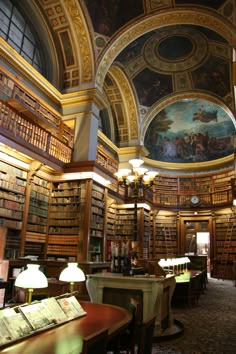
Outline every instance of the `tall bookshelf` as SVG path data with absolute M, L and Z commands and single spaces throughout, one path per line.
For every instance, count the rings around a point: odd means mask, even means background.
M 9 230 L 14 230 L 8 232 L 7 235 L 5 251 L 5 257 L 8 258 L 16 257 L 19 255 L 20 243 L 20 238 L 19 236 L 23 221 L 23 215 L 25 199 L 27 172 L 7 162 L 0 160 L 0 226 L 6 227 Z
M 30 188 L 29 205 L 27 221 L 25 241 L 25 255 L 36 255 L 40 258 L 44 258 L 45 254 L 45 248 L 47 235 L 48 213 L 49 206 L 50 188 L 50 182 L 34 174 L 30 182 Z
M 150 235 L 151 231 L 150 218 L 150 210 L 147 209 L 143 207 L 139 209 L 139 237 L 141 245 L 142 254 L 139 255 L 139 257 L 143 259 L 147 259 L 151 258 L 150 255 Z
M 80 238 L 81 216 L 80 214 L 85 194 L 85 185 L 83 181 L 76 180 L 72 181 L 67 181 L 53 182 L 50 203 L 48 234 L 47 257 L 51 259 L 60 259 L 73 261 L 77 261 L 78 255 L 80 251 Z
M 133 240 L 134 220 L 134 208 L 124 208 L 122 205 L 121 207 L 117 205 L 116 217 L 115 226 L 115 232 L 116 238 L 126 239 Z
M 107 198 L 106 211 L 105 231 L 106 238 L 105 249 L 105 260 L 106 260 L 110 261 L 112 257 L 111 244 L 116 240 L 115 229 L 116 212 L 115 203 L 114 199 L 110 198 Z
M 151 249 L 153 254 L 153 258 L 157 259 L 166 258 L 171 254 L 173 257 L 177 255 L 177 222 L 176 215 L 172 214 L 168 215 L 155 213 L 152 217 L 153 229 L 153 238 L 151 241 Z
M 217 268 L 221 266 L 220 264 L 222 260 L 222 258 L 225 259 L 225 256 L 227 256 L 225 278 L 233 278 L 232 269 L 233 269 L 232 265 L 236 258 L 236 216 L 231 213 L 226 213 L 224 214 L 220 214 L 216 215 L 215 222 L 215 243 L 214 258 L 218 266 L 213 271 L 213 276 L 217 276 Z M 226 238 L 230 233 L 230 241 L 227 241 L 226 245 L 226 249 L 224 249 L 225 242 Z
M 91 209 L 90 228 L 90 232 L 88 250 L 88 261 L 99 262 L 103 261 L 104 255 L 104 237 L 105 237 L 104 233 L 105 211 L 105 188 L 95 183 L 92 184 L 91 199 Z

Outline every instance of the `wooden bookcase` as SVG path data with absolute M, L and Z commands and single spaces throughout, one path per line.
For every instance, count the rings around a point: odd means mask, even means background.
M 171 206 L 179 204 L 178 203 L 178 177 L 158 176 L 155 179 L 155 181 L 153 189 L 153 203 L 159 205 Z
M 91 204 L 90 226 L 89 237 L 88 252 L 87 257 L 88 261 L 96 262 L 100 262 L 104 260 L 105 254 L 105 239 L 104 241 L 105 236 L 104 232 L 105 224 L 105 206 L 106 202 L 105 202 L 107 195 L 107 190 L 102 186 L 94 182 L 93 181 L 91 188 Z
M 153 258 L 156 259 L 167 258 L 171 258 L 175 257 L 178 253 L 177 248 L 177 219 L 175 214 L 170 214 L 165 215 L 164 213 L 160 214 L 155 212 L 152 217 L 152 221 L 153 225 L 152 227 L 153 233 L 151 240 L 151 248 L 150 253 L 152 253 Z
M 46 102 L 39 97 L 21 82 L 23 81 L 2 68 L 0 70 L 0 94 L 2 98 L 0 102 L 0 124 L 2 131 L 2 135 L 13 141 L 22 143 L 26 145 L 30 145 L 30 149 L 37 152 L 42 153 L 48 158 L 52 157 L 60 161 L 69 163 L 71 159 L 74 140 L 74 130 L 67 126 L 62 120 L 61 115 Z
M 72 181 L 67 181 L 53 182 L 52 186 L 49 213 L 48 232 L 47 248 L 46 253 L 49 258 L 53 259 L 60 258 L 67 259 L 71 261 L 77 261 L 79 250 L 80 252 L 80 242 L 81 210 L 83 206 L 85 194 L 85 184 L 83 181 L 76 180 Z
M 30 181 L 29 190 L 29 206 L 28 210 L 26 230 L 24 250 L 24 255 L 35 255 L 41 258 L 45 258 L 45 248 L 47 237 L 48 213 L 49 208 L 50 188 L 50 182 L 36 175 L 33 175 Z
M 24 171 L 14 166 L 2 161 L 0 161 L 0 218 L 0 222 L 1 226 L 9 227 L 15 229 L 20 230 L 22 226 L 23 212 L 24 205 L 25 199 L 25 192 L 26 184 L 27 172 Z
M 117 205 L 116 208 L 116 213 L 115 230 L 115 234 L 117 239 L 126 239 L 133 240 L 134 220 L 134 208 L 126 208 L 123 206 Z
M 147 259 L 151 258 L 150 255 L 150 235 L 151 231 L 150 218 L 150 210 L 147 209 L 143 207 L 139 209 L 139 238 L 141 241 L 140 249 L 141 251 L 139 257 L 143 259 Z
M 163 176 L 156 176 L 155 183 L 153 189 L 154 193 L 153 200 L 154 205 L 164 207 L 183 207 L 192 208 L 191 200 L 191 196 L 197 195 L 200 200 L 199 206 L 204 207 L 219 206 L 223 206 L 230 203 L 233 199 L 232 190 L 232 180 L 234 177 L 234 170 L 230 169 L 229 171 L 213 175 L 191 176 L 188 177 L 184 176 L 175 177 Z
M 215 236 L 214 259 L 214 267 L 212 271 L 212 275 L 216 277 L 220 274 L 223 274 L 225 278 L 233 279 L 233 262 L 236 258 L 236 216 L 231 213 L 220 214 L 216 215 L 215 220 Z M 226 267 L 224 266 L 224 260 L 226 260 Z M 225 268 L 225 272 L 224 270 L 223 273 L 221 268 Z

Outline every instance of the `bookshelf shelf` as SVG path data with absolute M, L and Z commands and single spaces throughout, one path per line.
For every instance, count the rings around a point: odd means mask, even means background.
M 58 256 L 77 260 L 77 256 L 80 249 L 80 240 L 81 208 L 81 203 L 83 203 L 85 183 L 77 180 L 73 180 L 71 181 L 53 182 L 52 186 L 49 211 L 48 234 L 47 255 L 49 257 L 54 256 Z
M 176 216 L 172 215 L 168 216 L 169 215 L 157 215 L 159 214 L 153 216 L 153 233 L 154 231 L 152 242 L 152 249 L 153 257 L 156 259 L 174 257 L 177 255 L 177 223 Z
M 104 240 L 105 234 L 104 236 L 105 218 L 105 188 L 93 182 L 91 193 L 91 207 L 90 228 L 90 232 L 88 250 L 88 261 L 102 261 L 104 257 Z
M 22 228 L 23 214 L 25 199 L 26 181 L 28 173 L 10 164 L 0 160 L 0 222 L 0 226 L 3 226 L 14 229 L 19 230 Z

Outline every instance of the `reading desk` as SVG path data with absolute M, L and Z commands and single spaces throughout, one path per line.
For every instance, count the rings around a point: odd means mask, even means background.
M 79 318 L 55 327 L 49 329 L 22 340 L 18 343 L 0 350 L 0 353 L 9 354 L 66 354 L 78 354 L 82 352 L 83 343 L 83 339 L 95 336 L 99 331 L 107 329 L 108 331 L 108 339 L 115 337 L 131 322 L 131 315 L 128 310 L 112 305 L 101 304 L 86 302 L 80 302 L 81 306 L 88 313 L 84 316 Z

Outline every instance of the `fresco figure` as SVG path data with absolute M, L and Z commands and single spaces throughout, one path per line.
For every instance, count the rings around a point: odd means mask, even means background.
M 176 157 L 176 145 L 170 141 L 170 139 L 166 137 L 164 137 L 163 144 L 163 150 L 162 155 L 167 158 L 171 158 Z
M 196 120 L 200 120 L 202 122 L 207 123 L 213 120 L 213 121 L 217 122 L 217 110 L 211 111 L 213 112 L 208 111 L 208 112 L 201 108 L 199 108 L 198 112 L 194 113 L 192 120 L 194 121 Z

